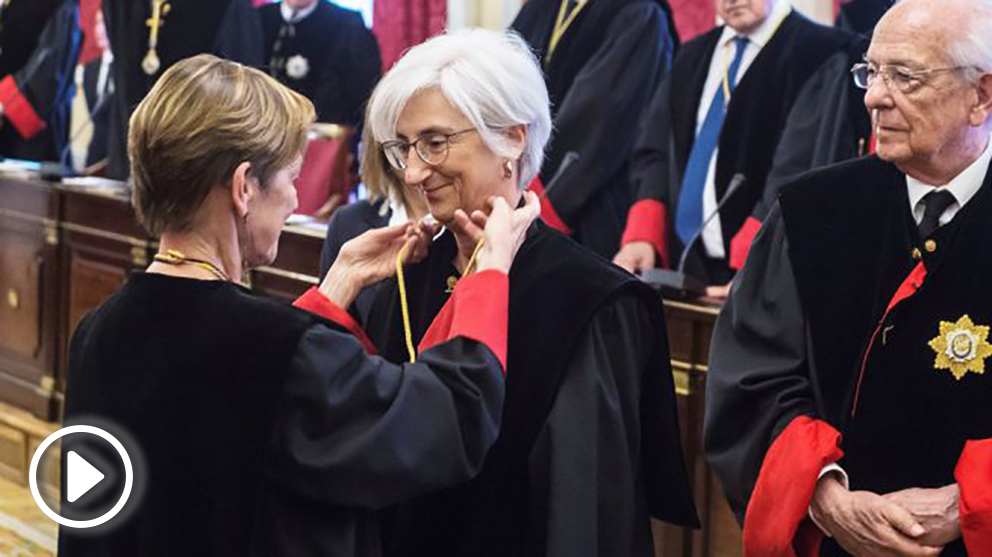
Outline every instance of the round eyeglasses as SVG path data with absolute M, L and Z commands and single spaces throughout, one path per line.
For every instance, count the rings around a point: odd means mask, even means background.
M 878 65 L 868 62 L 855 64 L 850 71 L 856 86 L 862 89 L 869 89 L 877 77 L 881 76 L 887 85 L 903 93 L 910 93 L 922 86 L 926 77 L 939 72 L 955 71 L 968 68 L 970 66 L 956 66 L 917 70 L 911 70 L 902 66 Z
M 405 170 L 411 146 L 425 164 L 432 166 L 437 166 L 443 163 L 448 156 L 453 138 L 476 130 L 475 127 L 463 130 L 451 133 L 435 132 L 428 132 L 409 142 L 398 140 L 387 141 L 382 144 L 382 150 L 389 164 L 396 170 Z

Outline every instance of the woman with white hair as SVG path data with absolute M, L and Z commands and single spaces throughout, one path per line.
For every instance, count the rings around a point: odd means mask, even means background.
M 396 507 L 383 527 L 386 554 L 391 556 L 654 555 L 649 516 L 680 524 L 695 524 L 695 514 L 680 448 L 675 403 L 663 317 L 658 296 L 634 278 L 539 222 L 532 225 L 511 271 L 507 392 L 501 433 L 479 476 L 466 484 Z M 469 29 L 440 36 L 411 49 L 384 77 L 370 99 L 368 120 L 378 148 L 408 187 L 424 196 L 432 215 L 448 229 L 433 242 L 426 260 L 407 267 L 378 293 L 365 327 L 385 358 L 400 361 L 418 358 L 414 345 L 425 351 L 444 335 L 450 320 L 452 287 L 472 271 L 480 241 L 475 227 L 485 221 L 493 196 L 519 205 L 525 187 L 539 171 L 551 129 L 547 91 L 536 59 L 519 35 Z

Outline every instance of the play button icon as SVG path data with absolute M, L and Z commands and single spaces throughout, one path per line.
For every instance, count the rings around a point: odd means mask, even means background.
M 29 471 L 29 482 L 32 495 L 40 508 L 48 517 L 64 526 L 75 528 L 90 528 L 104 524 L 120 512 L 130 496 L 134 483 L 134 472 L 131 461 L 122 443 L 115 437 L 103 429 L 88 425 L 73 425 L 54 432 L 39 445 L 32 458 Z M 43 454 L 60 438 L 75 434 L 86 434 L 97 437 L 111 446 L 120 457 L 124 473 L 124 483 L 119 498 L 113 506 L 99 517 L 85 520 L 77 520 L 64 517 L 52 510 L 41 495 L 38 484 L 38 468 Z M 106 474 L 74 450 L 67 450 L 64 470 L 65 476 L 66 501 L 74 504 L 107 478 Z M 65 444 L 63 449 L 70 449 Z
M 74 502 L 104 479 L 105 475 L 74 451 L 69 451 L 67 461 L 67 476 L 66 480 L 67 498 L 68 502 Z

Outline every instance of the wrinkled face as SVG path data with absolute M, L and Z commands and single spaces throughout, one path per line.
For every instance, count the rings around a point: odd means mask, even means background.
M 278 240 L 285 222 L 297 207 L 297 196 L 295 182 L 299 175 L 302 164 L 302 155 L 287 167 L 279 170 L 270 176 L 268 186 L 263 190 L 257 187 L 257 183 L 253 178 L 251 186 L 253 194 L 249 202 L 249 211 L 246 221 L 246 236 L 243 268 L 247 269 L 270 264 L 275 260 L 278 250 Z
M 974 107 L 978 102 L 977 88 L 966 80 L 962 71 L 952 70 L 922 75 L 909 91 L 904 93 L 881 77 L 876 78 L 865 94 L 865 104 L 871 114 L 879 158 L 896 164 L 910 174 L 914 168 L 925 168 L 941 157 L 952 156 L 962 145 L 970 130 Z M 879 22 L 866 57 L 867 61 L 876 65 L 898 66 L 913 71 L 954 67 L 954 63 L 946 53 L 951 34 L 939 32 L 943 27 L 934 21 L 933 14 L 923 11 L 895 10 Z
M 774 2 L 784 0 L 716 0 L 716 9 L 718 14 L 726 23 L 730 27 L 742 34 L 749 34 L 765 21 L 774 7 Z
M 511 194 L 513 188 L 512 181 L 503 180 L 503 159 L 489 149 L 476 131 L 451 137 L 447 155 L 443 162 L 434 166 L 424 163 L 412 147 L 406 155 L 406 171 L 398 171 L 408 187 L 417 188 L 423 195 L 433 216 L 441 223 L 450 223 L 456 210 L 460 208 L 469 213 L 475 210 L 484 210 L 486 201 L 490 196 Z M 473 128 L 472 123 L 437 90 L 429 90 L 417 94 L 408 101 L 397 122 L 397 135 L 399 140 L 411 142 L 422 136 L 435 133 L 450 134 Z

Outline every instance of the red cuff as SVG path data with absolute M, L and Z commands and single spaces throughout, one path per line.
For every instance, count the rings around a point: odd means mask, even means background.
M 825 422 L 806 416 L 799 416 L 792 421 L 776 439 L 766 454 L 746 512 L 743 535 L 744 557 L 816 556 L 823 536 L 817 528 L 810 529 L 808 511 L 820 472 L 825 465 L 838 461 L 844 455 L 839 446 L 841 436 L 837 430 Z
M 754 238 L 760 229 L 762 222 L 753 217 L 748 217 L 738 232 L 731 241 L 730 246 L 730 251 L 729 266 L 735 270 L 740 270 L 744 266 L 748 252 Z
M 9 75 L 0 82 L 0 103 L 3 109 L 3 114 L 11 123 L 19 134 L 25 139 L 31 139 L 47 126 L 19 89 L 13 76 Z
M 506 367 L 509 280 L 507 275 L 498 271 L 490 270 L 473 274 L 460 279 L 452 295 L 438 314 L 425 334 L 418 348 L 420 352 L 459 336 L 471 339 L 486 345 L 496 356 L 502 365 L 505 373 Z
M 621 245 L 638 241 L 651 243 L 659 257 L 659 267 L 667 267 L 670 260 L 667 239 L 667 208 L 660 200 L 644 199 L 634 203 L 629 210 L 625 229 L 621 241 Z
M 573 232 L 558 214 L 547 197 L 543 184 L 539 177 L 535 177 L 528 188 L 539 196 L 541 207 L 541 216 L 545 223 L 562 233 L 570 236 Z
M 316 287 L 312 287 L 292 303 L 296 307 L 311 312 L 337 324 L 347 330 L 361 342 L 369 354 L 373 355 L 377 354 L 377 349 L 360 326 L 348 312 L 320 293 Z
M 955 475 L 960 493 L 959 509 L 960 513 L 960 524 L 963 540 L 969 555 L 988 555 L 992 550 L 992 439 L 968 440 L 955 468 Z

